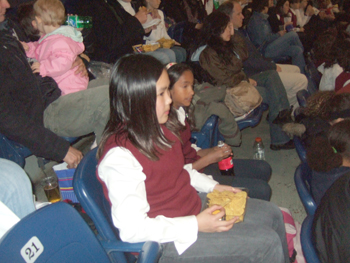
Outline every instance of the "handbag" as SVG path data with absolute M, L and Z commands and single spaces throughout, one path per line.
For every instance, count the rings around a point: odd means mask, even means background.
M 262 102 L 262 97 L 258 91 L 253 85 L 246 81 L 241 81 L 239 84 L 231 88 L 226 88 L 226 95 L 224 101 L 226 105 L 234 116 L 237 117 L 241 116 L 253 110 L 259 106 Z

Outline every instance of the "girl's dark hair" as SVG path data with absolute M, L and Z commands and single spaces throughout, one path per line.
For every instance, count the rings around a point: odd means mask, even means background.
M 318 37 L 313 46 L 314 58 L 315 58 L 317 62 L 325 63 L 325 68 L 331 67 L 332 65 L 336 63 L 336 60 L 337 52 L 334 48 L 334 45 L 336 41 L 338 33 L 336 29 L 330 29 Z
M 39 30 L 34 28 L 31 22 L 35 20 L 35 16 L 34 7 L 33 9 L 34 2 L 26 2 L 28 3 L 23 3 L 18 6 L 17 15 L 18 16 L 18 20 L 20 24 L 28 38 L 32 41 L 36 41 L 40 38 L 40 34 Z
M 350 119 L 346 119 L 333 125 L 329 130 L 327 138 L 321 136 L 316 138 L 307 152 L 307 161 L 309 165 L 312 169 L 316 171 L 327 172 L 333 169 L 341 166 L 343 162 L 343 158 L 350 159 Z
M 261 12 L 265 9 L 265 7 L 269 8 L 269 0 L 253 0 L 252 3 L 252 10 L 260 13 Z
M 279 0 L 276 5 L 276 10 L 277 14 L 281 15 L 279 16 L 287 17 L 288 15 L 289 14 L 284 14 L 283 12 L 283 8 L 284 4 L 288 1 L 289 3 L 289 0 Z
M 112 71 L 109 90 L 110 102 L 110 118 L 106 126 L 98 151 L 98 158 L 101 158 L 106 141 L 110 136 L 114 136 L 116 142 L 121 145 L 125 145 L 125 139 L 127 139 L 143 154 L 148 158 L 152 160 L 158 160 L 159 151 L 155 148 L 167 149 L 173 143 L 165 137 L 158 122 L 156 111 L 156 102 L 157 98 L 156 89 L 156 84 L 164 70 L 163 65 L 156 59 L 148 55 L 136 54 L 121 57 L 114 66 Z M 178 136 L 178 131 L 174 128 L 178 122 L 175 115 L 169 116 L 167 126 L 172 132 Z
M 183 63 L 179 63 L 172 66 L 168 69 L 168 71 L 170 82 L 169 90 L 172 90 L 176 82 L 177 82 L 184 72 L 189 71 L 193 73 L 193 72 L 192 68 L 188 65 Z M 195 125 L 194 110 L 193 112 L 194 108 L 192 105 L 188 107 L 184 107 L 184 109 L 188 116 L 187 117 L 188 122 L 191 130 L 195 130 L 196 129 Z M 185 128 L 184 125 L 182 130 Z
M 201 46 L 206 44 L 213 49 L 214 49 L 224 64 L 228 65 L 232 63 L 232 58 L 234 54 L 233 43 L 232 41 L 225 41 L 221 38 L 221 34 L 224 32 L 230 21 L 230 17 L 223 13 L 218 11 L 213 11 L 204 21 L 203 26 L 201 32 L 201 44 L 198 46 Z
M 301 0 L 288 0 L 290 4 L 301 3 Z
M 349 39 L 343 39 L 336 41 L 335 45 L 336 53 L 336 59 L 338 63 L 344 70 L 345 71 L 349 72 L 350 70 L 350 43 Z

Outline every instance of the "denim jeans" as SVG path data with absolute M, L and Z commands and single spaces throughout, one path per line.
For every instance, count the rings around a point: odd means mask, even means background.
M 267 45 L 263 52 L 265 57 L 273 59 L 289 56 L 292 58 L 292 63 L 300 68 L 301 73 L 305 74 L 305 62 L 303 54 L 304 49 L 299 37 L 296 32 L 289 32 L 284 35 L 278 38 L 271 43 Z
M 197 241 L 181 255 L 178 255 L 173 242 L 162 244 L 163 252 L 159 261 L 160 263 L 181 262 L 211 263 L 215 262 L 226 263 L 245 263 L 249 262 L 260 263 L 272 262 L 277 263 L 289 263 L 289 258 L 285 230 L 282 214 L 279 208 L 272 203 L 256 199 L 251 198 L 247 199 L 246 211 L 244 221 L 236 224 L 228 232 L 212 233 L 207 233 L 199 232 Z M 200 193 L 203 209 L 206 205 L 206 194 Z
M 170 49 L 175 52 L 176 58 L 176 62 L 179 63 L 186 61 L 187 55 L 186 50 L 183 48 L 179 46 L 174 46 Z
M 250 77 L 256 81 L 257 81 L 257 89 L 263 98 L 263 102 L 267 103 L 269 106 L 269 120 L 270 130 L 271 144 L 277 145 L 281 145 L 287 143 L 290 139 L 287 134 L 283 132 L 280 126 L 272 123 L 277 116 L 279 112 L 285 109 L 289 109 L 290 107 L 288 100 L 286 91 L 276 70 L 269 70 L 252 76 Z
M 97 142 L 99 142 L 105 127 L 109 118 L 109 90 L 108 79 L 97 79 L 89 82 L 88 89 L 74 93 L 71 93 L 60 97 L 49 105 L 44 112 L 44 126 L 60 136 L 71 137 L 79 137 L 93 132 L 95 133 Z
M 268 183 L 269 179 L 270 179 L 272 170 L 270 165 L 265 161 L 249 159 L 233 159 L 235 176 L 222 176 L 218 167 L 217 163 L 208 166 L 204 169 L 204 173 L 208 175 L 212 175 L 214 180 L 218 181 L 220 184 L 229 185 L 236 187 L 243 187 L 248 188 L 249 192 L 249 197 L 264 200 L 269 201 L 271 196 L 271 188 Z
M 27 175 L 21 167 L 15 163 L 11 161 L 4 159 L 0 158 L 0 201 L 6 205 L 9 209 L 21 219 L 35 210 L 33 199 L 32 186 L 30 181 Z

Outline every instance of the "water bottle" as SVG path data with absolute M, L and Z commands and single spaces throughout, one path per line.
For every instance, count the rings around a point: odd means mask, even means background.
M 265 152 L 263 143 L 261 138 L 259 137 L 257 137 L 254 142 L 253 148 L 254 154 L 253 158 L 259 160 L 265 160 Z
M 234 176 L 234 166 L 232 156 L 230 156 L 224 159 L 219 162 L 218 163 L 219 169 L 221 173 L 221 175 L 228 176 Z M 218 147 L 220 147 L 220 148 L 224 146 L 224 142 L 222 141 L 218 141 Z
M 219 0 L 213 0 L 214 9 L 216 9 L 214 10 L 218 9 L 220 5 Z
M 66 20 L 65 24 L 71 26 L 75 28 L 92 28 L 92 17 L 88 16 L 82 16 L 72 15 L 68 15 Z

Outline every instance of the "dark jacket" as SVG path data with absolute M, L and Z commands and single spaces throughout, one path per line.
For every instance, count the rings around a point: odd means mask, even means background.
M 349 222 L 350 214 L 350 172 L 338 178 L 331 187 L 327 191 L 315 213 L 312 230 L 312 236 L 320 261 L 323 263 L 329 262 L 334 263 L 345 263 L 350 262 L 350 220 Z
M 245 74 L 249 77 L 259 73 L 263 71 L 270 70 L 276 70 L 276 64 L 272 61 L 268 59 L 263 57 L 261 53 L 259 52 L 251 41 L 248 36 L 246 36 L 240 31 L 242 30 L 235 30 L 235 33 L 233 37 L 233 41 L 235 45 L 236 46 L 240 47 L 248 53 L 247 59 L 243 60 L 243 70 Z
M 348 167 L 340 166 L 342 167 L 335 168 L 331 170 L 328 172 L 320 172 L 312 171 L 311 186 L 311 192 L 315 201 L 317 205 L 321 202 L 321 199 L 324 195 L 330 186 L 340 177 L 346 173 L 350 173 L 350 168 Z
M 228 65 L 224 64 L 219 56 L 215 50 L 208 46 L 202 51 L 202 52 L 199 58 L 200 64 L 214 79 L 214 84 L 220 86 L 224 86 L 231 87 L 235 86 L 244 80 L 249 80 L 245 74 L 242 69 L 243 65 L 242 63 L 242 59 L 234 55 L 232 58 L 232 62 Z
M 132 46 L 142 44 L 145 32 L 141 24 L 138 19 L 127 12 L 124 9 L 116 0 L 94 0 L 92 4 L 93 6 L 93 28 L 96 39 L 95 46 L 95 51 L 93 57 L 94 60 L 103 61 L 107 63 L 114 63 L 117 59 L 126 54 L 134 52 Z
M 68 151 L 69 143 L 44 127 L 43 122 L 43 114 L 46 107 L 60 96 L 60 91 L 54 81 L 50 78 L 42 78 L 33 74 L 22 46 L 12 35 L 12 24 L 11 20 L 5 20 L 0 26 L 0 128 L 0 132 L 10 139 L 15 141 L 29 148 L 33 154 L 54 160 L 61 161 L 65 156 Z

